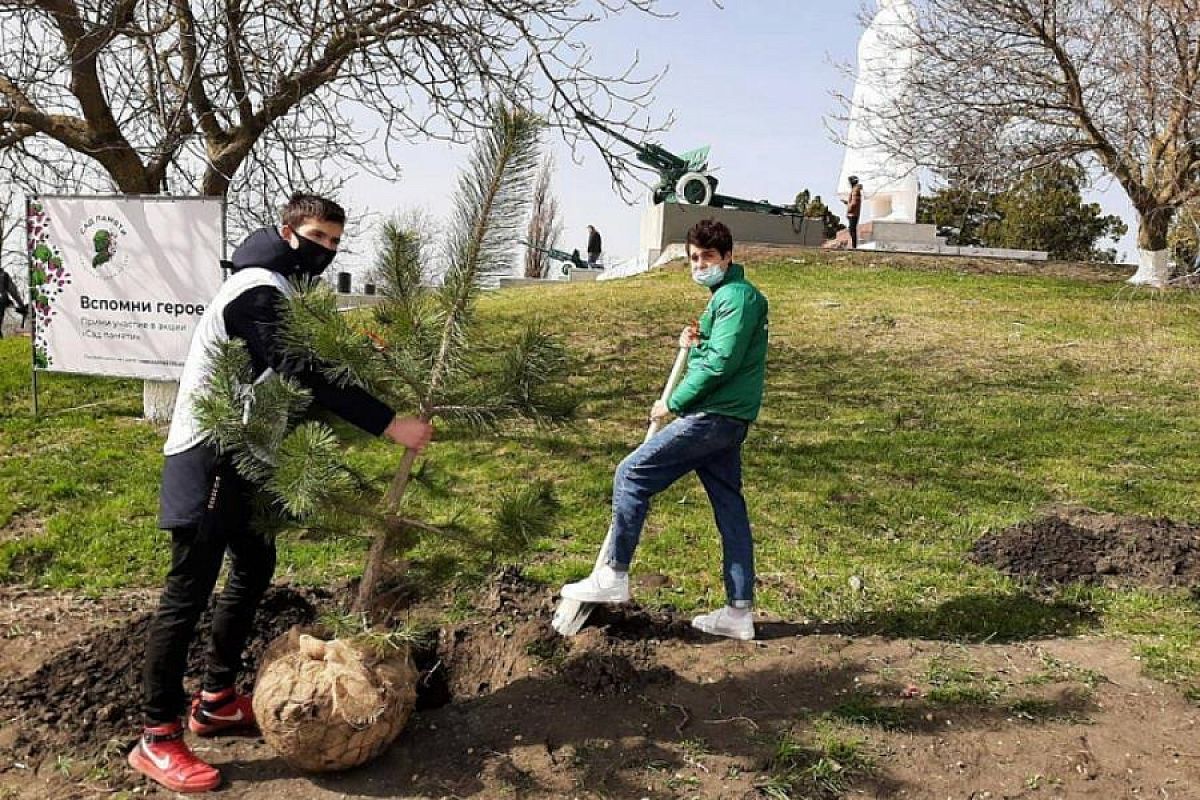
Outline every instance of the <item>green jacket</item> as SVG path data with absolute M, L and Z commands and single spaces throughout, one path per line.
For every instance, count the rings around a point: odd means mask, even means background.
M 768 302 L 764 295 L 745 279 L 744 268 L 731 263 L 722 282 L 712 289 L 713 294 L 699 321 L 700 342 L 689 350 L 687 374 L 669 398 L 668 409 L 678 415 L 705 412 L 728 416 L 751 422 L 756 419 L 762 403 L 768 335 Z

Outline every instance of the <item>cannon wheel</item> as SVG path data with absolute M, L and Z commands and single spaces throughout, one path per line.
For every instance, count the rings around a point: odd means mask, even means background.
M 705 206 L 709 204 L 712 198 L 713 190 L 708 178 L 700 172 L 689 172 L 681 177 L 677 183 L 675 189 L 677 199 L 684 204 Z

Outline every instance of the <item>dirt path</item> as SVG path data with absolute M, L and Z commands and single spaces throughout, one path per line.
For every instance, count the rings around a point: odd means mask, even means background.
M 870 774 L 846 779 L 846 796 L 934 798 L 1096 797 L 1200 797 L 1200 754 L 1196 746 L 1196 712 L 1179 698 L 1144 679 L 1121 645 L 1102 641 L 1054 641 L 1026 647 L 955 647 L 938 643 L 812 636 L 784 638 L 760 644 L 666 642 L 653 648 L 655 666 L 672 671 L 671 679 L 633 677 L 630 690 L 609 695 L 586 691 L 570 680 L 530 676 L 477 700 L 421 714 L 386 758 L 366 769 L 334 779 L 299 779 L 256 743 L 216 747 L 210 756 L 228 767 L 230 797 L 306 798 L 361 797 L 672 797 L 739 798 L 764 796 L 773 786 L 799 798 L 808 787 L 802 780 L 790 787 L 767 763 L 782 731 L 791 731 L 803 743 L 816 718 L 852 698 L 877 692 L 903 714 L 893 730 L 842 724 L 837 735 L 862 737 L 861 751 L 874 765 Z M 929 661 L 948 658 L 984 674 L 1001 674 L 1015 684 L 1032 678 L 1040 683 L 1019 694 L 1042 702 L 945 706 L 923 698 L 899 699 L 906 681 L 928 674 Z M 1043 683 L 1047 660 L 1100 671 L 1105 676 L 1089 695 L 1071 678 Z
M 545 624 L 548 597 L 499 591 L 482 607 L 480 621 L 444 631 L 424 687 L 427 707 L 453 693 L 453 702 L 418 712 L 391 751 L 369 766 L 341 775 L 310 777 L 295 773 L 256 738 L 198 742 L 202 755 L 221 766 L 227 781 L 219 796 L 296 800 L 312 798 L 637 798 L 872 797 L 937 798 L 1200 798 L 1200 754 L 1195 723 L 1200 713 L 1174 690 L 1145 677 L 1124 643 L 1085 637 L 993 646 L 821 634 L 778 622 L 760 625 L 760 643 L 717 642 L 693 633 L 683 621 L 630 610 L 609 616 L 569 642 L 556 638 Z M 21 722 L 0 725 L 0 797 L 43 798 L 170 796 L 129 775 L 115 745 L 85 760 L 79 748 L 26 750 L 21 760 L 3 748 Z M 47 675 L 62 652 L 121 634 L 114 616 L 135 627 L 150 599 L 142 597 L 132 618 L 118 601 L 111 613 L 72 614 L 63 610 L 83 606 L 62 595 L 22 595 L 55 618 L 54 634 L 32 649 Z M 12 637 L 5 642 L 5 679 L 29 674 L 29 658 L 11 658 Z

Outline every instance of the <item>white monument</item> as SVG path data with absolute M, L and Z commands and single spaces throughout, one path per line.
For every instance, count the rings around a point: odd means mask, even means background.
M 876 114 L 885 114 L 909 88 L 911 71 L 915 62 L 915 48 L 909 44 L 916 24 L 916 14 L 909 0 L 878 0 L 879 10 L 862 36 L 858 48 L 858 67 L 847 135 L 847 147 L 837 191 L 844 200 L 848 199 L 850 187 L 848 178 L 853 175 L 858 177 L 863 187 L 864 221 L 908 223 L 916 223 L 918 191 L 917 165 L 888 151 L 880 142 L 886 134 L 878 123 Z
M 895 113 L 906 93 L 913 91 L 911 78 L 917 55 L 916 39 L 917 14 L 910 0 L 878 0 L 878 10 L 862 36 L 858 49 L 857 77 L 852 99 L 844 160 L 838 186 L 839 196 L 848 201 L 850 189 L 849 176 L 857 176 L 862 186 L 864 211 L 858 231 L 861 249 L 1025 260 L 1046 260 L 1047 253 L 1040 251 L 951 246 L 938 236 L 935 224 L 916 224 L 919 189 L 917 163 L 886 146 L 887 129 L 882 120 Z

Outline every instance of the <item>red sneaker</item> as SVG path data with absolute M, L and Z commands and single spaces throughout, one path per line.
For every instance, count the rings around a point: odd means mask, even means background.
M 140 740 L 129 754 L 128 762 L 132 768 L 174 792 L 185 793 L 207 792 L 214 789 L 221 784 L 221 776 L 219 771 L 196 756 L 183 740 L 183 728 L 178 722 L 152 727 L 146 727 Z
M 254 733 L 258 730 L 250 696 L 239 694 L 231 687 L 216 693 L 202 692 L 193 701 L 188 720 L 188 728 L 194 733 L 200 736 L 210 736 L 230 732 Z

